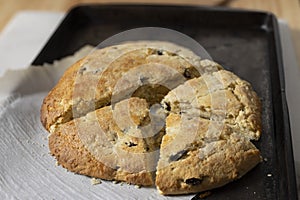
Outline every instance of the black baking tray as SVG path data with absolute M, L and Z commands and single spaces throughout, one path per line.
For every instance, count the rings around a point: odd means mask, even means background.
M 58 59 L 73 53 L 81 47 L 87 44 L 97 45 L 102 41 L 111 36 L 125 30 L 141 27 L 162 27 L 176 30 L 191 37 L 201 44 L 215 60 L 244 79 L 250 82 L 262 101 L 263 132 L 260 140 L 254 144 L 261 150 L 264 161 L 240 179 L 220 188 L 213 190 L 211 195 L 205 199 L 209 200 L 222 199 L 227 200 L 240 199 L 261 199 L 280 200 L 297 199 L 297 193 L 288 110 L 286 100 L 282 59 L 277 20 L 273 14 L 264 12 L 241 10 L 236 10 L 224 8 L 189 6 L 152 5 L 119 5 L 114 4 L 104 5 L 91 5 L 80 5 L 71 9 L 32 64 L 38 65 Z M 192 199 L 200 199 L 196 196 Z

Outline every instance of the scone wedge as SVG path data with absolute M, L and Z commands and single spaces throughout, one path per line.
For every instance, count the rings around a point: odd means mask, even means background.
M 230 182 L 239 178 L 258 164 L 261 160 L 260 152 L 250 141 L 251 139 L 258 140 L 261 134 L 260 101 L 248 82 L 242 80 L 232 73 L 225 70 L 221 70 L 188 81 L 169 92 L 162 101 L 162 104 L 169 113 L 166 122 L 166 134 L 163 138 L 160 153 L 160 157 L 157 168 L 156 185 L 161 194 L 169 195 L 199 192 L 222 186 Z
M 89 113 L 85 116 L 70 121 L 59 126 L 49 137 L 49 146 L 51 154 L 55 156 L 59 164 L 71 171 L 76 173 L 107 180 L 111 180 L 122 181 L 138 185 L 149 186 L 154 185 L 154 173 L 158 157 L 160 143 L 163 132 L 160 132 L 152 137 L 148 137 L 144 134 L 151 134 L 151 129 L 143 129 L 149 121 L 149 106 L 145 100 L 138 98 L 129 98 L 131 99 L 121 101 L 113 106 L 108 106 L 101 108 Z M 119 116 L 118 123 L 114 120 L 114 115 Z

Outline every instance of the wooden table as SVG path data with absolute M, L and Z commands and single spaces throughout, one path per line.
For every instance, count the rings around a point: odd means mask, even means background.
M 252 9 L 272 12 L 279 18 L 283 19 L 287 21 L 291 30 L 292 37 L 298 60 L 299 65 L 300 63 L 300 0 L 152 0 L 150 1 L 144 0 L 76 0 L 77 1 L 70 0 L 0 0 L 0 32 L 6 24 L 15 13 L 22 10 L 38 10 L 57 11 L 61 11 L 66 12 L 73 6 L 79 3 L 141 3 L 174 4 L 203 5 L 216 6 L 226 6 L 236 8 Z

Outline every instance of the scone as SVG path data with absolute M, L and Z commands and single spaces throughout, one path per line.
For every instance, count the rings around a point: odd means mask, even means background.
M 259 150 L 251 143 L 251 139 L 259 139 L 261 132 L 260 105 L 259 98 L 253 90 L 248 82 L 242 80 L 232 73 L 225 70 L 221 70 L 188 81 L 169 92 L 162 101 L 162 104 L 169 113 L 166 122 L 166 134 L 163 138 L 160 150 L 160 157 L 157 168 L 156 185 L 161 194 L 178 194 L 199 192 L 222 186 L 242 176 L 260 162 L 261 158 Z
M 198 192 L 219 187 L 242 176 L 259 163 L 261 159 L 259 150 L 252 144 L 250 140 L 258 140 L 261 134 L 260 103 L 259 99 L 249 83 L 241 79 L 232 73 L 223 69 L 219 64 L 208 60 L 203 60 L 188 49 L 168 42 L 150 41 L 140 41 L 127 43 L 96 50 L 70 67 L 64 74 L 58 83 L 44 99 L 41 109 L 41 121 L 46 130 L 50 132 L 49 141 L 50 153 L 55 156 L 59 164 L 71 171 L 76 173 L 107 180 L 123 181 L 129 183 L 146 186 L 156 186 L 162 195 L 182 194 Z

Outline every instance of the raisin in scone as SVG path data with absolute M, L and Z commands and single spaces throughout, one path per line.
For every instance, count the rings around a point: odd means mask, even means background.
M 225 70 L 221 70 L 188 81 L 169 92 L 162 101 L 162 104 L 169 113 L 166 122 L 166 134 L 163 138 L 160 153 L 160 157 L 157 168 L 156 185 L 161 194 L 178 194 L 199 192 L 222 186 L 242 176 L 260 162 L 261 158 L 259 150 L 251 143 L 251 139 L 259 139 L 261 133 L 260 104 L 259 98 L 253 90 L 248 82 L 242 80 L 232 73 Z

